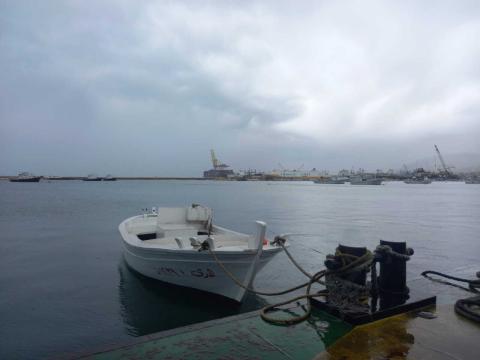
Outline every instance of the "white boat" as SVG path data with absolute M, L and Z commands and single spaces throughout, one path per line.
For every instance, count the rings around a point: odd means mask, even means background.
M 372 177 L 356 176 L 358 177 L 354 177 L 350 178 L 350 184 L 353 185 L 381 185 L 382 183 L 382 179 L 380 178 Z
M 223 265 L 232 275 L 246 287 L 250 287 L 256 275 L 282 248 L 271 244 L 265 240 L 266 223 L 260 221 L 256 222 L 256 236 L 251 236 L 213 225 L 211 209 L 195 204 L 186 208 L 165 208 L 153 209 L 151 213 L 135 216 L 125 220 L 118 227 L 123 240 L 124 258 L 130 267 L 145 276 L 180 286 L 192 288 L 221 295 L 239 302 L 243 300 L 246 290 L 235 283 L 219 264 Z M 212 252 L 201 246 L 207 242 Z M 216 255 L 216 260 L 211 252 Z
M 117 178 L 113 177 L 111 174 L 107 174 L 104 178 L 100 179 L 103 181 L 117 181 Z
M 98 176 L 95 174 L 89 174 L 87 177 L 83 178 L 83 181 L 102 181 L 102 178 Z
M 409 179 L 408 179 L 404 181 L 404 183 L 409 184 L 431 184 L 432 182 L 432 180 L 427 177 L 421 178 L 414 177 Z
M 36 176 L 30 173 L 26 172 L 22 172 L 17 176 L 13 178 L 9 178 L 10 182 L 38 182 L 41 180 L 41 176 Z
M 347 179 L 334 177 L 324 177 L 326 178 L 321 178 L 314 180 L 314 183 L 319 184 L 343 184 L 345 183 Z

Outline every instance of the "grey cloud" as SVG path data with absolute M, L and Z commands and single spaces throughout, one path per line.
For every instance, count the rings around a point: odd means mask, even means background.
M 330 168 L 357 166 L 394 167 L 415 157 L 424 157 L 435 141 L 441 143 L 446 152 L 479 152 L 480 54 L 480 11 L 477 2 L 325 2 L 303 2 L 293 6 L 288 2 L 211 2 L 205 3 L 183 2 L 140 3 L 127 1 L 83 2 L 23 2 L 3 1 L 0 5 L 0 174 L 30 169 L 39 173 L 85 174 L 92 171 L 142 175 L 197 175 L 209 165 L 208 150 L 216 147 L 224 160 L 239 168 L 253 167 L 270 169 L 278 162 Z

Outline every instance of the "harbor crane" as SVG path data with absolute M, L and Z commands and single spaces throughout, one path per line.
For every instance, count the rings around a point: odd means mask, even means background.
M 215 170 L 228 168 L 229 166 L 229 165 L 221 163 L 216 156 L 214 151 L 212 148 L 210 151 L 211 155 L 211 159 L 213 167 Z
M 450 171 L 451 167 L 447 167 L 447 166 L 443 158 L 443 157 L 440 152 L 437 145 L 434 144 L 435 149 L 441 164 L 445 174 L 448 175 L 452 175 L 452 172 Z

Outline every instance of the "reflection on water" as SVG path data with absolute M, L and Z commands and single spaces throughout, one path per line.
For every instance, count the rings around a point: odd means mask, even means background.
M 118 225 L 122 220 L 139 213 L 141 208 L 156 206 L 183 206 L 196 202 L 214 208 L 216 223 L 244 233 L 253 233 L 255 220 L 265 220 L 272 234 L 290 233 L 317 234 L 292 240 L 291 254 L 309 271 L 314 272 L 323 266 L 325 254 L 330 253 L 340 244 L 375 248 L 380 238 L 391 241 L 406 241 L 416 252 L 408 266 L 409 287 L 423 290 L 427 295 L 440 293 L 439 302 L 449 303 L 463 296 L 460 289 L 444 286 L 440 292 L 438 284 L 419 278 L 422 271 L 432 269 L 461 277 L 469 277 L 477 271 L 478 264 L 480 223 L 480 187 L 456 183 L 436 183 L 426 186 L 415 186 L 392 181 L 381 187 L 323 186 L 311 183 L 222 182 L 214 181 L 131 181 L 110 182 L 55 181 L 27 186 L 0 180 L 0 227 L 2 231 L 0 273 L 0 359 L 49 357 L 59 352 L 83 351 L 112 342 L 125 341 L 134 336 L 245 311 L 262 305 L 258 298 L 248 298 L 245 305 L 237 306 L 200 293 L 176 288 L 132 274 L 123 264 L 119 264 L 122 248 Z M 256 277 L 254 288 L 266 291 L 283 290 L 306 280 L 282 253 L 273 259 Z M 267 301 L 276 302 L 284 298 L 266 298 Z
M 118 266 L 119 278 L 118 290 L 121 307 L 121 314 L 128 334 L 135 336 L 140 336 L 168 329 L 223 317 L 260 308 L 266 304 L 261 298 L 253 295 L 247 295 L 243 303 L 239 304 L 228 299 L 192 289 L 185 288 L 169 284 L 143 276 L 128 266 L 122 256 Z

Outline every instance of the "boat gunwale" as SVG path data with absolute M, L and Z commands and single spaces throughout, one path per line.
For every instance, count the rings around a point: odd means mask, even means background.
M 170 249 L 157 246 L 144 246 L 144 241 L 140 240 L 137 235 L 129 232 L 126 228 L 126 223 L 137 218 L 143 218 L 143 215 L 137 215 L 126 219 L 119 224 L 118 229 L 121 235 L 123 243 L 131 247 L 145 251 L 154 253 L 181 254 L 190 254 L 210 255 L 206 251 L 202 253 L 196 249 Z M 248 248 L 240 250 L 221 250 L 221 248 L 217 248 L 212 251 L 217 254 L 226 255 L 255 255 L 258 250 Z M 213 227 L 231 234 L 244 236 L 249 238 L 251 235 L 242 233 L 215 225 Z M 262 252 L 272 253 L 272 255 L 282 250 L 282 248 L 270 246 L 262 248 Z M 149 216 L 149 218 L 153 218 L 155 216 Z M 288 247 L 288 242 L 284 246 Z
M 154 251 L 150 253 L 153 255 L 162 255 L 162 253 L 170 255 L 175 253 L 175 257 L 166 259 L 158 258 L 150 258 L 145 255 L 149 254 L 140 254 L 133 251 L 124 244 L 123 245 L 123 250 L 138 258 L 150 261 L 156 261 L 161 260 L 171 262 L 191 262 L 193 259 L 195 262 L 210 263 L 214 263 L 216 262 L 209 252 L 205 251 L 201 252 L 197 250 L 183 250 L 181 251 L 168 249 L 168 251 L 161 251 L 164 249 L 154 249 L 159 251 Z M 215 251 L 222 263 L 232 264 L 251 263 L 251 257 L 256 255 L 256 252 L 230 251 Z M 274 251 L 262 251 L 260 262 L 269 261 L 272 256 L 281 251 L 281 248 L 273 248 Z M 189 255 L 195 255 L 202 258 L 198 259 L 186 258 Z M 230 259 L 227 257 L 232 257 L 236 255 L 236 258 Z

